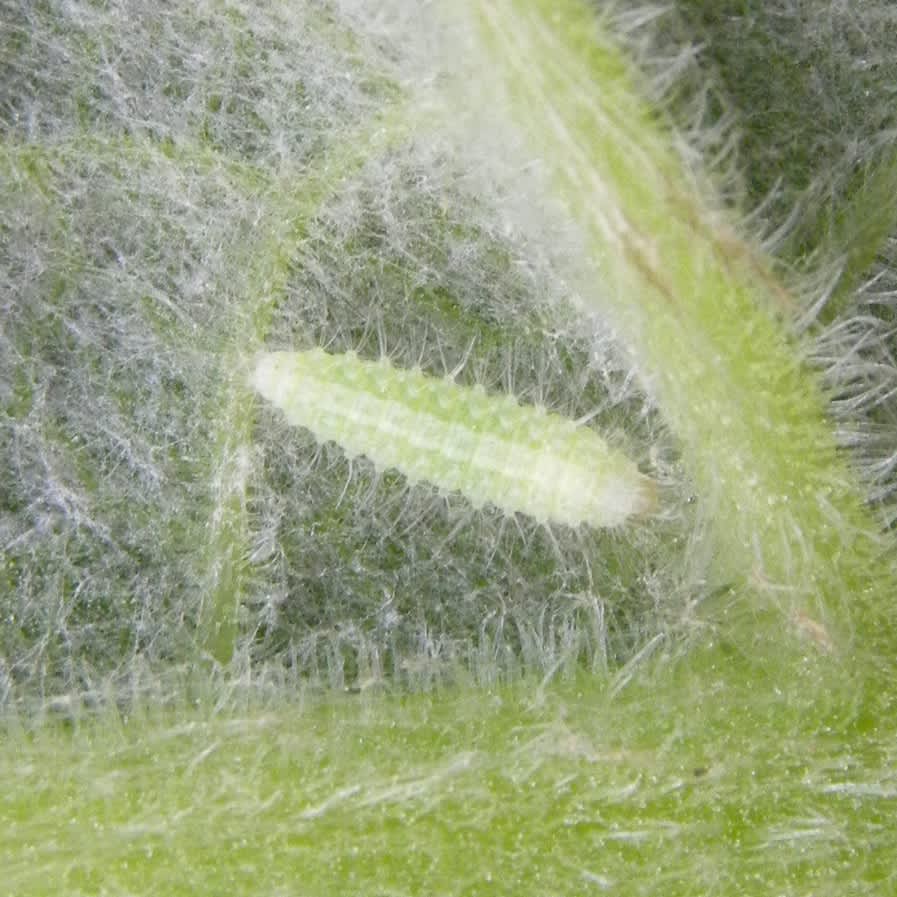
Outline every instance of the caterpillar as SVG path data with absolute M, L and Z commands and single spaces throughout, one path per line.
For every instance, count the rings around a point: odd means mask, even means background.
M 655 482 L 640 472 L 634 462 L 608 445 L 594 430 L 540 407 L 519 404 L 512 395 L 488 395 L 482 386 L 464 387 L 447 378 L 437 378 L 416 369 L 395 368 L 385 357 L 377 361 L 362 360 L 352 351 L 335 355 L 318 348 L 305 351 L 263 353 L 258 357 L 251 382 L 260 395 L 282 411 L 290 423 L 310 430 L 319 442 L 335 441 L 350 459 L 362 454 L 380 471 L 395 468 L 412 483 L 424 482 L 445 491 L 460 493 L 477 509 L 488 502 L 507 514 L 521 512 L 546 525 L 616 527 L 632 516 L 649 513 L 657 503 Z

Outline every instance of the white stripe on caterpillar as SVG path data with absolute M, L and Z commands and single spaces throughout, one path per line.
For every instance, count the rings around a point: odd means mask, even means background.
M 258 358 L 252 383 L 260 394 L 284 412 L 288 422 L 311 430 L 319 442 L 334 441 L 350 457 L 365 455 L 379 471 L 395 468 L 412 483 L 424 481 L 442 490 L 459 492 L 478 508 L 489 502 L 506 513 L 521 512 L 543 523 L 616 527 L 631 516 L 649 513 L 656 505 L 656 486 L 626 456 L 608 446 L 593 430 L 538 407 L 520 405 L 512 395 L 489 396 L 481 386 L 461 387 L 453 381 L 395 367 L 385 358 L 375 362 L 360 360 L 354 352 L 332 355 L 318 348 L 307 351 L 265 353 Z

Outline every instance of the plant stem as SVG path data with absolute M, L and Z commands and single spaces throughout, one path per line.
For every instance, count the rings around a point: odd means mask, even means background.
M 707 202 L 705 192 L 674 151 L 669 129 L 639 91 L 635 76 L 620 50 L 601 32 L 589 6 L 580 0 L 526 2 L 471 0 L 496 80 L 511 97 L 514 116 L 530 145 L 548 167 L 552 185 L 585 235 L 597 274 L 584 293 L 590 309 L 611 316 L 680 442 L 688 469 L 713 518 L 718 577 L 751 601 L 749 630 L 776 656 L 786 645 L 781 632 L 816 640 L 823 651 L 843 658 L 894 653 L 894 634 L 887 622 L 896 579 L 875 521 L 863 503 L 862 492 L 837 447 L 816 375 L 801 361 L 802 345 L 789 331 L 786 318 L 797 311 L 794 299 L 775 282 L 764 263 Z

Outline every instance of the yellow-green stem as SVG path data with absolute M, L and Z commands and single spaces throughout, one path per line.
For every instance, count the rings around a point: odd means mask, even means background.
M 510 98 L 516 122 L 549 171 L 552 186 L 584 234 L 596 275 L 583 292 L 590 308 L 612 318 L 683 447 L 687 466 L 713 521 L 717 575 L 751 600 L 747 624 L 739 633 L 776 655 L 793 641 L 813 642 L 819 652 L 853 662 L 858 654 L 877 655 L 894 647 L 893 631 L 887 623 L 896 581 L 887 549 L 846 460 L 838 451 L 818 380 L 801 359 L 803 347 L 786 325 L 796 301 L 776 283 L 767 267 L 706 200 L 708 193 L 673 149 L 670 129 L 645 98 L 624 55 L 602 32 L 591 8 L 581 0 L 522 2 L 515 0 L 471 0 L 495 79 Z

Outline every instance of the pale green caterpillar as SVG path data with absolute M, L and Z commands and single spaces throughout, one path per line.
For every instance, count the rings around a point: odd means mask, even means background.
M 360 360 L 354 352 L 332 355 L 318 348 L 307 351 L 265 353 L 258 358 L 252 381 L 259 393 L 283 411 L 288 421 L 311 431 L 320 442 L 333 441 L 351 458 L 363 454 L 379 471 L 396 468 L 412 483 L 424 481 L 446 491 L 462 493 L 477 509 L 489 502 L 506 513 L 521 512 L 544 524 L 618 526 L 631 516 L 648 513 L 656 503 L 655 482 L 641 474 L 632 461 L 606 444 L 593 430 L 539 407 L 519 405 L 513 395 L 489 396 L 481 386 L 461 387 L 450 378 L 436 378 L 419 371 L 396 368 L 385 358 L 375 362 Z

